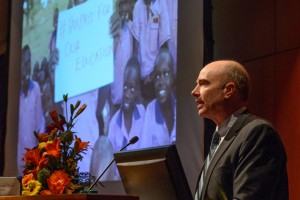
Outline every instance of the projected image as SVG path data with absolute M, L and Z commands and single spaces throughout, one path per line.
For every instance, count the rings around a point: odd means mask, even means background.
M 79 172 L 89 172 L 96 177 L 100 174 L 113 157 L 113 153 L 118 151 L 129 142 L 133 136 L 139 136 L 139 141 L 133 145 L 129 145 L 126 150 L 143 148 L 176 143 L 176 96 L 175 89 L 177 62 L 177 10 L 178 2 L 173 0 L 23 0 L 23 27 L 19 119 L 18 166 L 24 165 L 21 160 L 26 148 L 31 148 L 38 144 L 32 131 L 43 132 L 52 121 L 48 112 L 54 109 L 63 114 L 71 111 L 66 109 L 62 101 L 63 94 L 69 94 L 68 104 L 75 104 L 78 100 L 87 104 L 87 108 L 78 119 L 73 130 L 84 142 L 89 140 L 91 149 L 79 164 Z M 113 165 L 104 175 L 101 180 L 115 180 L 119 179 L 117 168 Z M 19 176 L 23 169 L 19 166 Z

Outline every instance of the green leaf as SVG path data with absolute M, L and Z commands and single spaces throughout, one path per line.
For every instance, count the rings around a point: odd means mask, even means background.
M 67 102 L 68 98 L 68 94 L 64 94 L 63 97 L 64 102 Z
M 69 131 L 65 132 L 61 135 L 61 140 L 62 142 L 66 142 L 71 143 L 73 140 L 73 132 Z
M 78 108 L 81 102 L 82 101 L 78 100 L 75 105 L 75 110 Z
M 59 114 L 59 118 L 65 120 L 65 117 L 63 115 Z
M 70 105 L 71 114 L 72 116 L 75 110 L 75 108 L 73 104 Z
M 38 137 L 38 133 L 35 131 L 34 130 L 34 134 L 37 139 L 40 139 Z

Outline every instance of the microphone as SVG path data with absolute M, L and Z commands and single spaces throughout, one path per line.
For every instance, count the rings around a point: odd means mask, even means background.
M 106 167 L 103 172 L 99 175 L 95 182 L 91 185 L 87 191 L 87 192 L 91 191 L 91 190 L 94 186 L 97 183 L 107 170 L 112 164 L 115 160 L 115 159 L 114 157 Z M 133 137 L 132 137 L 128 143 L 119 150 L 120 151 L 124 150 L 124 149 L 130 145 L 134 144 L 140 139 L 136 136 L 135 136 Z

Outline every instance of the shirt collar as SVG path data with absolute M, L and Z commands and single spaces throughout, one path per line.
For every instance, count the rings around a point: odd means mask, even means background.
M 32 91 L 34 88 L 34 84 L 32 80 L 30 78 L 29 82 L 29 86 L 28 91 Z M 20 95 L 24 95 L 24 92 L 21 88 L 20 93 Z
M 245 107 L 241 107 L 227 118 L 225 120 L 221 125 L 220 127 L 216 127 L 216 131 L 220 134 L 221 137 L 225 137 L 225 136 L 229 130 L 233 125 L 236 121 L 239 115 L 243 113 L 247 108 Z
M 133 114 L 133 118 L 134 120 L 138 120 L 141 116 L 137 107 L 137 105 L 134 106 Z M 123 111 L 121 108 L 120 111 L 116 121 L 117 121 L 118 126 L 121 127 L 122 125 L 122 119 Z
M 155 105 L 155 119 L 157 124 L 163 124 L 165 120 L 163 115 L 162 114 L 158 100 L 156 100 Z M 173 109 L 174 112 L 175 110 L 175 98 L 173 94 L 171 96 L 171 101 Z

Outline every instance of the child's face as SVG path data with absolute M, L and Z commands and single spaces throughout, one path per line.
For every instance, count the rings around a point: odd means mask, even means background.
M 43 70 L 38 73 L 38 77 L 39 81 L 44 82 L 46 78 L 45 77 L 45 71 Z
M 121 19 L 125 19 L 129 16 L 128 15 L 131 11 L 131 0 L 119 0 L 118 7 L 118 11 L 121 18 Z
M 54 28 L 57 28 L 58 20 L 58 10 L 55 10 L 53 20 L 53 24 Z
M 25 51 L 23 55 L 22 56 L 22 61 L 21 66 L 22 64 L 21 75 L 21 81 L 22 83 L 20 84 L 24 85 L 28 84 L 30 79 L 31 65 L 31 56 L 29 51 Z
M 144 0 L 144 2 L 146 5 L 150 5 L 152 0 Z
M 133 110 L 138 93 L 139 89 L 139 78 L 138 73 L 135 69 L 131 68 L 128 68 L 125 72 L 124 77 L 123 94 L 122 107 L 125 112 L 128 111 Z
M 174 77 L 172 70 L 167 62 L 163 62 L 161 63 L 155 67 L 155 74 L 154 81 L 155 91 L 157 99 L 160 103 L 165 103 L 168 98 L 170 97 L 172 90 L 173 85 Z
M 85 2 L 87 0 L 75 0 L 74 3 L 76 5 L 78 5 Z

